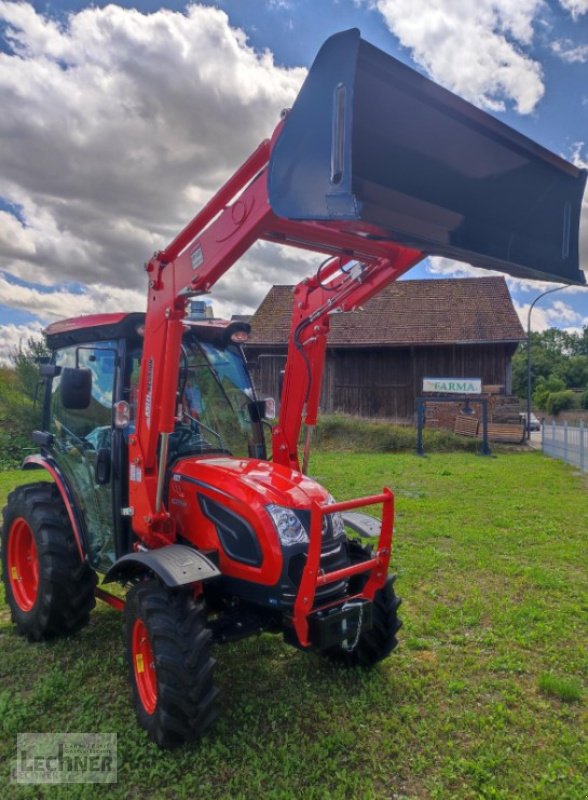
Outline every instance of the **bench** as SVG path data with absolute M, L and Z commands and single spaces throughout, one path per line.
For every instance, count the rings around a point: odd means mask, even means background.
M 525 428 L 524 424 L 508 423 L 488 423 L 488 437 L 490 441 L 508 443 L 521 444 L 525 438 Z
M 523 442 L 525 438 L 525 428 L 524 424 L 510 423 L 488 423 L 488 440 L 496 442 L 519 444 Z M 465 436 L 483 438 L 483 426 L 480 418 L 473 416 L 459 415 L 455 418 L 454 429 L 454 433 L 460 435 Z
M 460 435 L 474 437 L 478 434 L 480 424 L 480 420 L 477 417 L 469 415 L 459 415 L 455 418 L 454 433 Z

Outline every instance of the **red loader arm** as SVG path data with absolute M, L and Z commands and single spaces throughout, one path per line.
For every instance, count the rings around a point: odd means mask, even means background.
M 299 471 L 298 442 L 302 423 L 308 427 L 302 471 L 306 471 L 310 441 L 310 428 L 316 424 L 319 404 L 330 316 L 337 313 L 354 311 L 423 258 L 423 254 L 410 248 L 394 247 L 387 258 L 378 258 L 371 262 L 351 264 L 348 256 L 336 257 L 323 264 L 315 276 L 304 280 L 295 288 L 292 319 L 278 425 L 273 429 L 273 461 Z
M 134 509 L 133 530 L 150 548 L 170 543 L 175 539 L 174 520 L 162 504 L 168 435 L 174 431 L 183 318 L 189 298 L 209 291 L 220 278 L 258 239 L 316 251 L 333 257 L 317 274 L 297 287 L 282 408 L 273 447 L 275 461 L 298 468 L 297 443 L 305 409 L 307 425 L 315 424 L 319 397 L 330 313 L 353 310 L 424 257 L 422 253 L 385 240 L 362 238 L 347 230 L 346 223 L 295 221 L 279 218 L 271 211 L 267 191 L 267 173 L 272 144 L 265 140 L 245 163 L 165 250 L 158 252 L 146 265 L 149 287 L 135 433 L 129 438 L 130 480 L 130 504 Z M 350 261 L 361 262 L 345 270 Z M 273 133 L 275 142 L 282 125 Z

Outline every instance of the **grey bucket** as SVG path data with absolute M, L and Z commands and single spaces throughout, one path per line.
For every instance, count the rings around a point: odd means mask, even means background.
M 389 240 L 433 254 L 527 278 L 578 284 L 586 283 L 579 254 L 579 227 L 587 173 L 361 39 L 357 29 L 333 35 L 323 45 L 273 147 L 268 176 L 269 201 L 276 215 L 291 219 L 324 221 L 360 235 Z

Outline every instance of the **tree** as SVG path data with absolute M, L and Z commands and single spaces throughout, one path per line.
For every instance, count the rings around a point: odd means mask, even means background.
M 554 371 L 555 374 L 562 379 L 568 388 L 583 388 L 588 386 L 588 356 L 584 355 L 575 355 L 560 361 Z
M 583 333 L 575 337 L 574 348 L 574 354 L 579 355 L 588 356 L 588 325 L 583 328 Z
M 17 384 L 23 393 L 32 400 L 36 397 L 37 389 L 40 377 L 39 372 L 39 362 L 50 355 L 44 341 L 29 337 L 24 347 L 21 345 L 10 354 L 10 360 L 14 367 L 17 379 Z
M 17 376 L 15 370 L 7 367 L 0 367 L 0 469 L 16 467 L 22 459 L 25 447 L 30 446 L 30 434 L 32 421 L 32 402 L 24 396 L 18 385 Z
M 574 408 L 576 404 L 575 394 L 570 390 L 565 390 L 563 391 L 553 392 L 548 395 L 546 405 L 546 409 L 549 414 L 556 416 L 562 411 Z
M 35 404 L 40 379 L 38 359 L 47 356 L 48 352 L 43 342 L 31 338 L 22 346 L 9 355 L 12 367 L 0 367 L 0 468 L 16 466 L 20 463 L 27 447 L 31 447 L 30 433 L 38 426 L 40 413 L 40 404 Z
M 552 375 L 547 378 L 543 378 L 538 382 L 537 387 L 533 395 L 533 405 L 542 410 L 547 410 L 550 396 L 555 393 L 562 393 L 566 388 L 565 384 L 561 378 Z
M 565 384 L 561 388 L 578 389 L 588 385 L 588 325 L 580 335 L 553 328 L 546 331 L 531 333 L 531 390 L 533 397 L 539 386 L 552 378 L 557 378 Z M 524 345 L 517 350 L 512 361 L 513 391 L 518 397 L 525 398 L 527 393 L 527 346 Z M 559 391 L 555 386 L 551 391 Z

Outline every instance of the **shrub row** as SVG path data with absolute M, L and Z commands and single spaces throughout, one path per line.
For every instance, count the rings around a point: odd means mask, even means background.
M 315 433 L 314 442 L 317 447 L 327 450 L 349 450 L 361 452 L 399 452 L 416 450 L 416 429 L 410 426 L 405 426 L 385 421 L 376 421 L 341 415 L 326 415 L 320 419 Z M 446 429 L 424 429 L 424 446 L 426 452 L 477 451 L 481 445 L 478 440 L 457 436 Z

